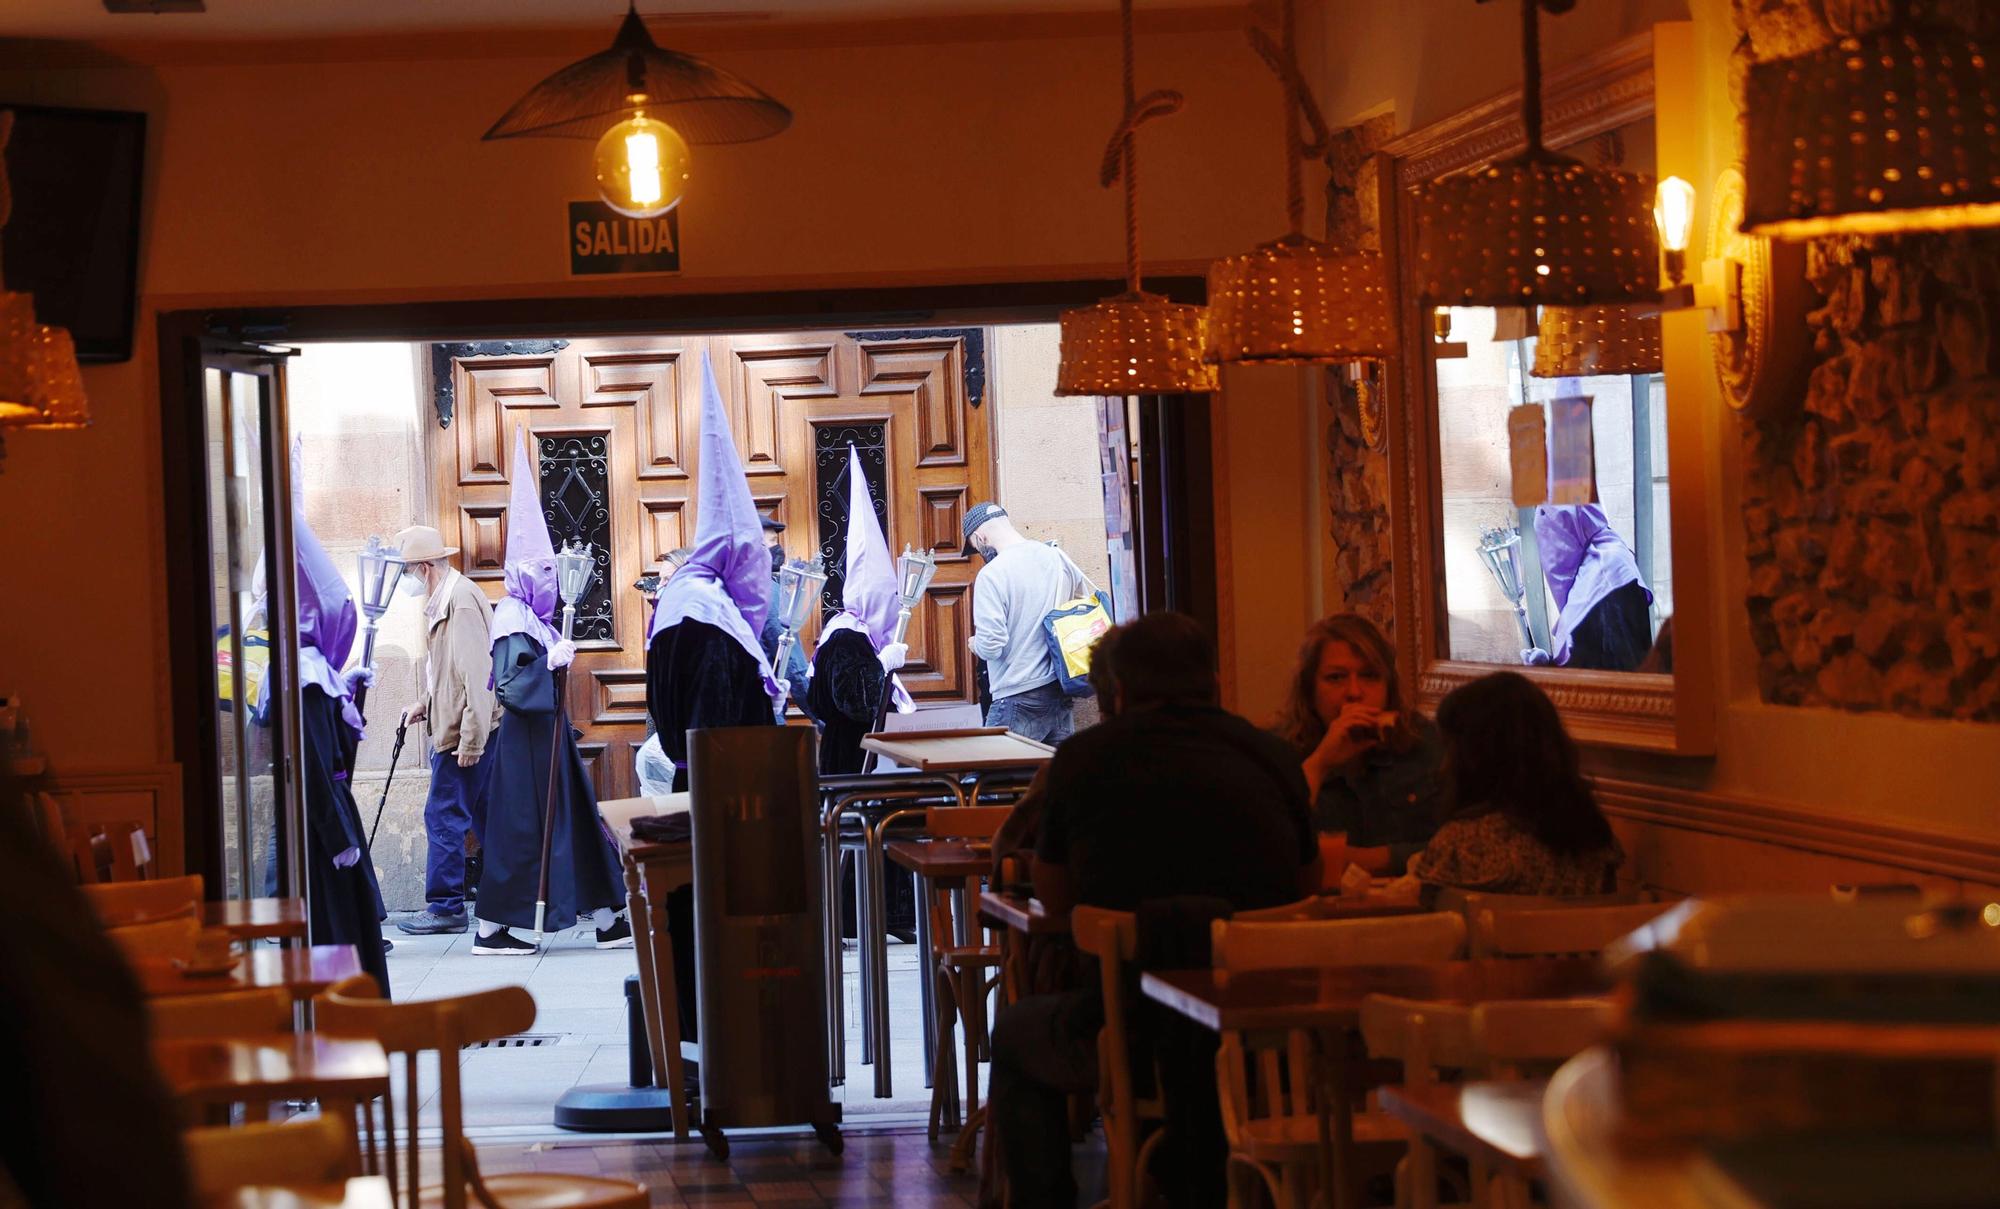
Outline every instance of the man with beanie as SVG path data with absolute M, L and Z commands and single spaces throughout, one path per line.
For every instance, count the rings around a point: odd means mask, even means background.
M 994 502 L 981 502 L 968 511 L 961 527 L 969 550 L 975 550 L 987 561 L 975 577 L 973 593 L 973 633 L 968 642 L 971 651 L 987 664 L 992 701 L 985 714 L 986 726 L 1006 728 L 1028 738 L 1057 745 L 1074 731 L 1071 704 L 1061 685 L 1042 624 L 1048 613 L 1083 592 L 1083 580 L 1068 558 L 1052 546 L 1021 536 L 1004 509 Z

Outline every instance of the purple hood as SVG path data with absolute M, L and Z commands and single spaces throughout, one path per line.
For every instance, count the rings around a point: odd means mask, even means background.
M 1565 665 L 1570 658 L 1574 629 L 1606 595 L 1629 583 L 1639 582 L 1650 603 L 1652 592 L 1644 585 L 1631 550 L 1613 529 L 1600 507 L 1593 505 L 1542 505 L 1535 514 L 1535 533 L 1545 578 L 1559 612 L 1551 634 L 1553 664 Z

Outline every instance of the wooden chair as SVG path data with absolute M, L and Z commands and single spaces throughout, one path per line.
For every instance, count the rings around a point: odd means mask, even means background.
M 1556 1067 L 1603 1040 L 1613 1021 L 1613 1005 L 1605 999 L 1496 1001 L 1480 1004 L 1471 1009 L 1471 1041 L 1488 1064 L 1491 1077 L 1514 1079 L 1552 1074 Z M 1529 1179 L 1539 1174 L 1539 1159 L 1527 1168 L 1509 1164 L 1489 1174 L 1484 1190 L 1486 1204 L 1493 1209 L 1527 1209 L 1531 1205 Z
M 1652 900 L 1656 896 L 1640 890 L 1590 895 L 1541 895 L 1505 894 L 1466 890 L 1454 887 L 1439 887 L 1434 905 L 1438 911 L 1455 911 L 1465 916 L 1469 929 L 1483 909 L 1508 910 L 1551 909 L 1577 907 L 1629 905 Z
M 1235 912 L 1231 918 L 1235 923 L 1301 921 L 1319 918 L 1323 901 L 1320 896 L 1309 896 L 1302 899 L 1275 907 Z
M 1665 903 L 1641 903 L 1624 905 L 1521 910 L 1481 909 L 1472 928 L 1471 952 L 1474 957 L 1515 957 L 1597 953 L 1611 942 L 1650 922 L 1672 906 Z
M 200 874 L 180 877 L 141 881 L 84 884 L 81 889 L 104 927 L 113 928 L 197 914 L 204 895 L 204 882 Z
M 1071 931 L 1078 950 L 1098 958 L 1105 1021 L 1097 1040 L 1099 1063 L 1098 1105 L 1106 1137 L 1108 1209 L 1130 1209 L 1145 1202 L 1141 1195 L 1149 1156 L 1166 1134 L 1156 1128 L 1142 1145 L 1138 1137 L 1143 1126 L 1164 1121 L 1164 1104 L 1158 1094 L 1142 1100 L 1136 1096 L 1130 1063 L 1126 971 L 1135 958 L 1137 939 L 1135 914 L 1079 905 L 1071 910 Z
M 197 1202 L 206 1204 L 242 1187 L 336 1183 L 359 1173 L 354 1162 L 355 1142 L 351 1120 L 335 1113 L 282 1124 L 254 1124 L 196 1128 L 182 1134 Z
M 933 1143 L 938 1138 L 950 1092 L 957 1084 L 957 1071 L 951 1062 L 955 1025 L 963 1023 L 964 1088 L 963 1097 L 965 1127 L 954 1150 L 954 1164 L 965 1164 L 978 1122 L 978 1063 L 986 1038 L 985 1005 L 988 992 L 995 984 L 1002 958 L 999 945 L 990 941 L 976 916 L 964 920 L 965 943 L 961 943 L 952 889 L 932 884 L 925 909 L 929 911 L 934 985 L 935 1067 L 927 1133 Z M 1009 807 L 941 807 L 927 811 L 925 833 L 932 838 L 990 841 L 1011 812 Z
M 1484 1065 L 1473 1041 L 1472 1009 L 1464 1005 L 1415 1000 L 1385 995 L 1371 995 L 1363 1002 L 1360 1019 L 1363 1042 L 1370 1058 L 1398 1061 L 1402 1067 L 1402 1083 L 1409 1088 L 1437 1085 L 1441 1068 L 1465 1072 Z M 1436 1209 L 1438 1172 L 1436 1148 L 1420 1133 L 1409 1136 L 1409 1154 L 1396 1170 L 1396 1205 L 1401 1209 Z M 1483 1173 L 1474 1168 L 1472 1189 L 1484 1188 Z M 1482 1203 L 1475 1192 L 1473 1204 Z
M 201 995 L 167 996 L 148 1000 L 147 1011 L 153 1040 L 258 1036 L 291 1031 L 294 1005 L 289 992 L 280 987 Z
M 1320 1112 L 1313 1038 L 1306 1030 L 1291 1030 L 1276 1038 L 1239 1031 L 1225 1032 L 1216 1061 L 1223 1120 L 1230 1144 L 1231 1204 L 1241 1204 L 1236 1175 L 1245 1166 L 1262 1179 L 1280 1209 L 1310 1204 L 1317 1175 Z M 1464 921 L 1456 914 L 1442 913 L 1373 919 L 1259 923 L 1217 920 L 1211 928 L 1213 966 L 1228 973 L 1273 968 L 1437 962 L 1455 957 L 1464 943 Z M 1352 1141 L 1363 1145 L 1404 1140 L 1408 1136 L 1401 1126 L 1379 1114 L 1363 1114 L 1353 1120 Z M 1336 1171 L 1355 1161 L 1353 1151 L 1336 1141 Z
M 193 957 L 202 922 L 191 914 L 176 918 L 110 929 L 106 932 L 130 962 L 145 959 L 186 960 Z
M 524 987 L 506 987 L 458 997 L 403 1003 L 352 997 L 332 989 L 315 999 L 317 1028 L 328 1035 L 369 1037 L 378 1041 L 389 1053 L 404 1055 L 408 1163 L 405 1205 L 440 1205 L 447 1209 L 466 1209 L 469 1194 L 490 1209 L 645 1209 L 648 1200 L 645 1186 L 627 1181 L 564 1173 L 517 1173 L 484 1177 L 478 1170 L 476 1151 L 464 1136 L 458 1055 L 464 1046 L 522 1032 L 532 1026 L 536 1013 L 534 1000 Z M 424 1189 L 420 1182 L 417 1139 L 423 1096 L 418 1092 L 419 1058 L 424 1052 L 437 1054 L 439 1114 L 443 1132 L 443 1185 Z M 393 1162 L 393 1107 L 385 1120 Z

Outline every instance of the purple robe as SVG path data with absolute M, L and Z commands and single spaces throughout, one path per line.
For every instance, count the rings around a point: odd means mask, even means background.
M 1551 633 L 1552 663 L 1565 666 L 1570 660 L 1574 631 L 1592 609 L 1614 591 L 1630 583 L 1639 583 L 1650 604 L 1653 595 L 1643 582 L 1631 550 L 1611 526 L 1600 506 L 1592 505 L 1543 505 L 1537 509 L 1534 525 L 1541 565 L 1559 613 Z

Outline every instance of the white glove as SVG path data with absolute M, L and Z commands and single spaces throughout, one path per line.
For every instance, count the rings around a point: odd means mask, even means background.
M 574 660 L 577 650 L 576 644 L 571 640 L 561 640 L 549 650 L 547 657 L 547 666 L 552 671 L 569 667 Z
M 1554 661 L 1550 653 L 1538 647 L 1522 649 L 1521 654 L 1523 665 L 1536 666 L 1552 665 Z
M 788 679 L 782 678 L 774 678 L 774 682 L 778 690 L 778 698 L 781 702 L 789 699 L 791 695 L 791 685 Z
M 333 859 L 334 867 L 342 869 L 351 868 L 357 864 L 361 855 L 360 847 L 354 846 L 336 855 Z
M 909 651 L 908 644 L 899 642 L 886 645 L 877 654 L 885 673 L 893 673 L 906 665 Z
M 376 677 L 374 670 L 364 665 L 358 665 L 344 673 L 343 680 L 350 695 L 358 691 L 361 687 L 371 686 L 375 683 Z

